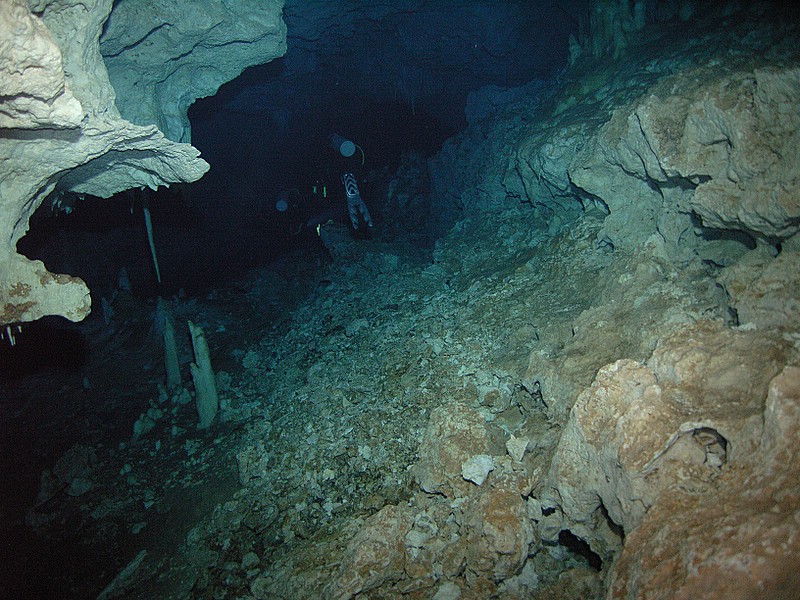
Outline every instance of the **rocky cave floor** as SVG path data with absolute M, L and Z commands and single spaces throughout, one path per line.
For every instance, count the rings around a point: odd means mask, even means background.
M 563 233 L 552 235 L 534 225 L 521 227 L 521 213 L 511 210 L 478 222 L 463 221 L 431 256 L 412 242 L 354 241 L 339 226 L 331 226 L 333 262 L 314 249 L 291 256 L 201 299 L 172 298 L 169 304 L 179 333 L 188 319 L 204 327 L 224 409 L 210 430 L 197 430 L 188 366 L 191 350 L 187 333 L 179 341 L 185 390 L 164 391 L 160 337 L 153 325 L 155 304 L 118 294 L 108 325 L 98 315 L 66 331 L 87 345 L 80 369 L 49 369 L 9 384 L 13 401 L 3 406 L 5 468 L 19 484 L 16 498 L 5 497 L 4 526 L 9 527 L 5 597 L 252 598 L 349 597 L 360 592 L 366 597 L 448 597 L 448 580 L 463 580 L 477 596 L 600 597 L 605 563 L 585 545 L 565 532 L 556 543 L 534 543 L 522 574 L 501 566 L 521 534 L 510 529 L 494 534 L 491 543 L 474 543 L 477 556 L 469 554 L 475 517 L 462 505 L 484 490 L 518 489 L 534 522 L 543 513 L 532 492 L 549 465 L 564 421 L 533 386 L 522 383 L 532 351 L 570 354 L 575 339 L 598 333 L 575 331 L 577 317 L 591 308 L 595 326 L 616 331 L 609 339 L 625 339 L 625 328 L 647 328 L 673 304 L 691 305 L 697 316 L 722 317 L 711 286 L 696 286 L 707 274 L 663 272 L 649 259 L 614 255 L 594 242 L 602 220 L 588 215 Z M 352 581 L 353 551 L 348 545 L 370 516 L 395 505 L 416 525 L 404 538 L 411 556 L 460 538 L 465 545 L 406 566 L 380 581 Z M 460 477 L 463 489 L 423 491 L 419 483 L 437 477 L 425 431 L 434 414 L 444 418 L 442 439 L 461 441 L 447 429 L 477 419 L 486 423 L 494 470 L 482 487 Z M 626 323 L 614 323 L 614 303 L 629 293 L 641 300 Z M 379 537 L 391 541 L 397 522 L 378 524 Z M 613 340 L 590 364 L 618 350 Z M 626 354 L 633 358 L 652 349 L 631 347 Z M 448 448 L 434 452 L 445 465 Z M 381 561 L 380 543 L 369 552 Z M 595 374 L 582 367 L 585 384 Z M 614 280 L 631 282 L 621 291 Z
M 688 120 L 685 105 L 740 126 L 737 81 L 760 80 L 758 99 L 768 122 L 787 117 L 786 129 L 762 137 L 759 127 L 739 150 L 786 158 L 788 174 L 797 171 L 780 142 L 796 130 L 796 29 L 778 45 L 757 34 L 725 30 L 669 60 L 659 39 L 625 77 L 594 69 L 565 88 L 551 121 L 528 133 L 531 107 L 514 108 L 487 134 L 477 125 L 448 148 L 467 215 L 430 252 L 416 239 L 378 231 L 371 241 L 356 241 L 340 225 L 322 228 L 328 254 L 317 244 L 203 296 L 165 298 L 178 334 L 183 387 L 166 391 L 155 302 L 118 292 L 105 313 L 94 297 L 95 313 L 78 326 L 48 320 L 25 327 L 15 348 L 2 348 L 3 398 L 0 404 L 0 519 L 2 546 L 1 598 L 408 598 L 598 598 L 613 593 L 698 595 L 707 581 L 690 578 L 701 572 L 733 597 L 781 597 L 782 590 L 797 590 L 798 434 L 797 242 L 751 248 L 737 235 L 716 236 L 683 218 L 703 202 L 665 180 L 661 188 L 643 187 L 622 161 L 647 130 L 669 149 L 704 150 L 685 159 L 698 173 L 725 174 L 727 155 L 705 154 L 706 142 L 683 138 L 709 119 Z M 550 224 L 507 188 L 508 149 L 520 157 L 548 159 L 526 177 L 530 184 L 577 176 L 608 210 L 572 208 Z M 211 429 L 198 430 L 189 365 L 188 319 L 205 329 L 223 408 Z M 602 230 L 635 236 L 643 209 L 661 214 L 657 234 L 613 249 Z M 754 196 L 785 181 L 779 173 L 740 184 Z M 631 137 L 604 123 L 628 123 L 637 116 Z M 676 128 L 661 96 L 679 108 Z M 411 198 L 406 207 L 444 205 Z M 420 189 L 419 182 L 405 181 L 395 191 Z M 740 326 L 734 305 L 751 314 Z M 681 260 L 665 259 L 667 244 Z M 700 70 L 685 73 L 700 54 Z

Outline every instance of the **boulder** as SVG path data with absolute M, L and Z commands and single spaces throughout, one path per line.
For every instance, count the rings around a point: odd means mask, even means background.
M 777 335 L 727 329 L 715 321 L 678 326 L 661 341 L 646 364 L 624 358 L 601 368 L 591 386 L 579 395 L 550 466 L 544 502 L 563 511 L 561 526 L 588 543 L 603 560 L 611 559 L 621 552 L 654 569 L 664 561 L 656 560 L 668 527 L 662 520 L 650 527 L 648 535 L 639 536 L 638 529 L 657 515 L 690 528 L 706 522 L 707 511 L 741 517 L 755 505 L 739 504 L 741 496 L 753 488 L 747 481 L 769 479 L 755 458 L 764 453 L 765 439 L 785 455 L 783 432 L 800 426 L 791 402 L 776 404 L 776 378 L 783 370 L 791 350 Z M 697 531 L 694 543 L 698 557 L 726 552 L 714 546 L 723 542 L 722 536 L 705 536 Z M 754 548 L 760 534 L 765 545 L 773 544 L 769 527 L 760 532 L 755 526 L 745 535 Z M 782 506 L 782 522 L 800 509 L 800 504 L 791 508 L 795 484 L 787 486 L 786 506 Z M 782 472 L 769 483 L 777 490 L 792 480 Z M 685 537 L 669 529 L 670 544 L 679 547 Z M 677 578 L 685 577 L 693 568 L 677 559 L 672 568 L 687 570 Z M 737 507 L 733 512 L 718 509 L 724 497 Z M 737 546 L 740 560 L 745 562 L 746 546 Z M 769 513 L 742 522 L 771 520 Z M 722 530 L 734 530 L 734 518 Z M 786 414 L 778 421 L 776 410 Z M 639 590 L 634 597 L 647 596 Z
M 345 549 L 344 557 L 337 574 L 326 589 L 325 598 L 348 599 L 356 595 L 366 593 L 388 582 L 402 578 L 404 574 L 404 539 L 412 524 L 412 517 L 409 511 L 397 506 L 388 505 L 367 520 Z
M 420 444 L 419 461 L 414 467 L 415 475 L 422 489 L 428 493 L 440 493 L 450 498 L 456 498 L 467 495 L 476 487 L 474 482 L 466 480 L 462 475 L 462 466 L 475 456 L 489 454 L 490 439 L 485 420 L 477 411 L 463 403 L 453 402 L 432 412 L 428 427 Z
M 789 366 L 771 380 L 762 415 L 763 423 L 756 447 L 722 472 L 712 489 L 704 493 L 679 485 L 661 499 L 644 517 L 640 525 L 627 536 L 623 552 L 611 571 L 609 596 L 616 598 L 653 597 L 685 598 L 710 596 L 744 600 L 749 598 L 776 599 L 795 597 L 800 589 L 800 575 L 796 567 L 800 541 L 800 368 Z

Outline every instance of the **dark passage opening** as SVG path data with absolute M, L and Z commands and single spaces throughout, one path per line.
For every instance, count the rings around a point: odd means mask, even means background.
M 559 543 L 577 557 L 583 560 L 594 570 L 599 571 L 602 569 L 602 560 L 599 555 L 593 551 L 587 542 L 574 535 L 570 530 L 562 530 L 559 534 Z

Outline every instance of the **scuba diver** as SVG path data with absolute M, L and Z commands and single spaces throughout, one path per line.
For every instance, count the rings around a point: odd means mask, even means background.
M 361 196 L 354 173 L 355 167 L 359 166 L 355 157 L 356 149 L 360 150 L 361 156 L 361 167 L 364 163 L 364 151 L 353 142 L 335 133 L 329 136 L 330 145 L 346 160 L 342 161 L 341 172 L 341 180 L 346 194 L 348 213 L 354 232 L 365 237 L 369 237 L 369 231 L 373 226 L 372 218 L 366 205 Z M 367 227 L 362 229 L 362 222 Z
M 334 203 L 328 193 L 327 188 L 319 178 L 306 194 L 296 187 L 280 192 L 274 206 L 276 213 L 276 222 L 280 223 L 282 230 L 288 232 L 293 237 L 318 237 L 317 227 L 332 221 L 341 223 L 346 219 L 344 206 Z

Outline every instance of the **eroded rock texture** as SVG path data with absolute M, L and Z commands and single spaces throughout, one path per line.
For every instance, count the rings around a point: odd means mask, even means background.
M 796 68 L 775 66 L 748 70 L 725 69 L 712 64 L 680 72 L 657 83 L 632 105 L 617 109 L 596 140 L 568 170 L 572 181 L 587 192 L 611 202 L 604 234 L 612 245 L 640 243 L 656 231 L 668 241 L 672 254 L 683 252 L 680 236 L 689 224 L 680 215 L 690 214 L 700 219 L 704 227 L 739 231 L 764 240 L 782 240 L 795 235 L 800 211 L 797 177 L 792 149 L 797 144 L 800 73 Z M 631 228 L 638 229 L 638 235 L 631 235 Z M 618 194 L 622 188 L 630 193 Z
M 246 0 L 233 3 L 220 0 L 204 1 L 200 10 L 177 0 L 130 0 L 118 4 L 110 16 L 100 41 L 100 47 L 113 85 L 118 95 L 116 104 L 124 118 L 141 125 L 154 124 L 171 140 L 189 143 L 192 137 L 186 110 L 197 99 L 215 94 L 220 85 L 236 77 L 247 67 L 268 62 L 284 54 L 286 50 L 286 27 L 282 19 L 283 0 Z
M 796 52 L 779 28 L 770 48 L 756 36 L 726 56 L 667 47 L 666 57 L 643 61 L 623 77 L 599 66 L 568 84 L 554 99 L 511 103 L 503 126 L 480 120 L 448 142 L 430 166 L 439 218 L 463 215 L 434 257 L 453 288 L 465 294 L 484 287 L 494 293 L 494 304 L 474 303 L 486 328 L 501 304 L 522 330 L 543 313 L 526 367 L 502 352 L 492 364 L 501 382 L 501 365 L 513 365 L 528 396 L 481 391 L 433 410 L 413 471 L 421 491 L 408 504 L 404 574 L 373 563 L 387 575 L 372 593 L 399 594 L 414 590 L 423 597 L 658 598 L 712 596 L 782 598 L 800 589 L 795 567 L 800 535 L 796 431 L 800 424 L 797 360 L 798 208 L 796 140 L 800 107 Z M 540 276 L 528 313 L 517 314 L 478 272 L 506 283 Z M 487 264 L 503 254 L 491 242 L 516 236 L 535 249 L 515 256 L 499 273 Z M 547 243 L 505 228 L 505 215 L 546 220 Z M 550 111 L 546 125 L 524 124 L 526 111 Z M 542 419 L 561 432 L 557 443 L 550 445 Z M 598 223 L 591 248 L 587 243 L 586 223 Z M 722 47 L 729 33 L 708 36 Z M 459 373 L 480 374 L 480 368 L 462 366 Z M 530 205 L 529 212 L 512 208 L 519 202 Z M 759 61 L 745 60 L 759 47 Z M 477 223 L 497 219 L 483 231 Z
M 321 226 L 333 259 L 329 278 L 277 328 L 251 327 L 233 342 L 243 357 L 232 365 L 226 418 L 236 425 L 240 490 L 186 537 L 179 597 L 234 594 L 259 598 L 696 598 L 787 598 L 800 594 L 796 565 L 800 548 L 798 312 L 797 118 L 798 108 L 796 29 L 752 24 L 737 29 L 727 20 L 690 40 L 666 38 L 634 52 L 635 35 L 623 40 L 634 61 L 577 63 L 558 89 L 513 94 L 503 107 L 481 113 L 431 161 L 432 217 L 440 231 L 452 230 L 436 244 L 432 263 L 415 243 L 354 243 L 333 226 Z M 13 135 L 32 143 L 2 146 L 21 153 L 39 143 L 62 149 L 61 160 L 85 138 L 107 135 L 99 124 L 114 123 L 133 137 L 94 156 L 74 164 L 69 189 L 112 189 L 117 176 L 136 185 L 139 161 L 190 147 L 170 143 L 153 128 L 121 124 L 112 105 L 89 95 L 84 81 L 63 76 L 39 54 L 42 81 L 31 78 L 31 107 L 19 98 L 4 109 L 9 114 L 31 113 Z M 225 316 L 231 330 L 261 312 L 288 276 L 247 284 L 246 309 Z M 121 483 L 116 463 L 110 483 L 121 497 L 152 498 L 151 484 Z M 40 199 L 63 178 L 45 169 L 20 197 Z M 176 554 L 164 551 L 136 577 L 174 575 Z M 19 30 L 45 36 L 39 46 L 49 49 L 47 10 Z M 57 132 L 40 133 L 49 97 L 60 112 Z M 84 491 L 91 464 L 66 474 L 73 492 Z M 24 229 L 33 199 L 5 225 L 13 234 Z M 399 175 L 393 190 L 420 190 Z M 34 293 L 18 285 L 5 295 Z M 165 177 L 158 163 L 147 176 Z M 428 205 L 427 198 L 414 197 L 411 206 Z M 194 464 L 205 465 L 214 444 Z M 184 303 L 183 311 L 200 311 L 195 303 Z M 86 499 L 87 522 L 96 513 Z M 50 16 L 54 24 L 71 11 Z
M 699 491 L 691 472 L 683 472 L 674 485 L 650 510 L 626 539 L 625 547 L 611 574 L 609 595 L 616 598 L 664 597 L 689 598 L 707 595 L 729 598 L 783 598 L 795 595 L 800 585 L 795 559 L 800 548 L 800 488 L 798 484 L 798 427 L 800 420 L 800 370 L 796 367 L 787 367 L 771 380 L 763 409 L 748 429 L 749 447 L 720 472 L 708 489 Z
M 611 556 L 605 539 L 595 535 L 598 513 L 603 512 L 614 526 L 626 532 L 634 530 L 666 490 L 680 489 L 690 494 L 710 493 L 722 472 L 739 464 L 749 464 L 763 434 L 764 402 L 770 381 L 779 373 L 786 361 L 786 344 L 774 336 L 734 332 L 714 323 L 700 322 L 679 328 L 662 340 L 646 365 L 625 358 L 601 368 L 591 386 L 579 395 L 559 444 L 548 479 L 553 489 L 544 496 L 561 508 L 572 531 L 583 538 L 599 542 L 596 552 Z M 750 361 L 750 356 L 760 356 L 759 362 Z
M 31 321 L 46 315 L 61 315 L 73 321 L 81 320 L 90 310 L 90 297 L 85 284 L 75 277 L 51 274 L 40 261 L 31 261 L 16 253 L 16 242 L 26 233 L 31 215 L 46 200 L 58 208 L 63 193 L 86 194 L 106 198 L 126 189 L 146 186 L 154 189 L 174 183 L 196 181 L 209 167 L 192 146 L 171 141 L 164 133 L 175 133 L 175 139 L 187 138 L 185 109 L 197 97 L 214 91 L 224 80 L 232 78 L 256 59 L 241 41 L 252 41 L 256 30 L 271 43 L 269 52 L 263 45 L 255 47 L 263 63 L 282 53 L 285 35 L 280 25 L 280 4 L 261 6 L 256 20 L 227 19 L 236 25 L 229 30 L 214 28 L 213 46 L 230 46 L 224 64 L 218 64 L 210 74 L 199 65 L 210 62 L 200 41 L 209 33 L 201 22 L 188 27 L 195 33 L 188 46 L 172 45 L 173 51 L 181 47 L 182 58 L 169 78 L 181 90 L 180 103 L 173 92 L 148 90 L 121 103 L 137 102 L 149 110 L 135 124 L 121 117 L 115 102 L 117 95 L 110 82 L 99 46 L 99 37 L 112 9 L 112 0 L 96 0 L 91 2 L 10 0 L 0 5 L 0 51 L 2 55 L 2 100 L 0 104 L 0 240 L 0 324 Z M 137 48 L 137 40 L 125 38 L 132 44 L 127 47 L 120 39 L 114 49 L 114 60 L 125 61 L 130 75 L 144 72 L 158 79 L 163 75 Z M 117 5 L 127 10 L 143 7 L 128 2 Z M 159 99 L 180 111 L 163 111 Z M 172 6 L 171 12 L 181 24 L 186 22 Z M 246 28 L 249 33 L 242 38 L 237 30 Z M 206 76 L 194 77 L 195 68 Z M 138 30 L 127 27 L 129 36 Z M 199 45 L 203 52 L 192 52 Z M 164 32 L 166 25 L 154 29 Z

